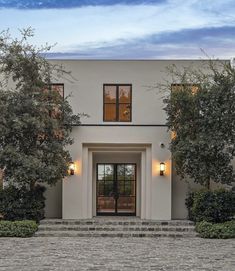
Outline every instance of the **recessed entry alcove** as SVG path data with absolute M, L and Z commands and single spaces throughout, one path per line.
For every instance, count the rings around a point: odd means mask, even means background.
M 83 163 L 83 189 L 84 203 L 87 207 L 84 211 L 88 217 L 92 217 L 102 215 L 130 215 L 145 218 L 150 210 L 151 196 L 151 191 L 150 187 L 151 183 L 151 146 L 147 145 L 137 144 L 130 145 L 118 144 L 113 145 L 101 144 L 93 145 L 95 144 L 83 145 L 84 158 Z M 149 163 L 146 163 L 146 159 L 149 159 Z

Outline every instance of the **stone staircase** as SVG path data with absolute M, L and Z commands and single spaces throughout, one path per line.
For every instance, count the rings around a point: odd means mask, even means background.
M 92 219 L 76 220 L 47 219 L 41 221 L 38 230 L 34 235 L 38 237 L 193 237 L 197 236 L 194 228 L 194 224 L 190 221 L 184 220 L 158 221 L 152 220 L 143 220 L 136 217 L 96 217 Z

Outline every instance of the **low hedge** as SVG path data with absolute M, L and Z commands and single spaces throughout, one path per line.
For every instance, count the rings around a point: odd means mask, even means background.
M 204 221 L 196 223 L 196 230 L 202 238 L 213 238 L 222 239 L 235 238 L 235 220 L 231 220 L 233 221 L 229 221 L 222 223 L 218 223 L 214 224 L 209 222 Z
M 235 193 L 232 191 L 228 191 L 221 189 L 212 191 L 206 190 L 197 191 L 190 193 L 186 201 L 186 205 L 188 209 L 188 213 L 189 219 L 196 222 L 205 221 L 215 223 L 221 223 L 232 219 L 235 213 Z
M 0 213 L 3 217 L 4 220 L 16 221 L 21 220 L 34 220 L 37 222 L 44 218 L 45 196 L 44 198 L 45 187 L 37 185 L 31 190 L 29 190 L 25 187 L 18 188 L 13 186 L 7 187 L 0 191 Z
M 0 237 L 30 237 L 37 231 L 38 227 L 36 222 L 34 221 L 28 220 L 24 220 L 22 221 L 0 221 Z

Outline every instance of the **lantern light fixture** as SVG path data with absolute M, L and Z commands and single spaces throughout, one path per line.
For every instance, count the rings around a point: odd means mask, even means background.
M 75 171 L 75 163 L 74 162 L 70 162 L 69 164 L 69 168 L 68 169 L 69 175 L 74 175 Z
M 160 164 L 160 176 L 164 176 L 165 168 L 165 164 L 166 163 L 162 162 Z

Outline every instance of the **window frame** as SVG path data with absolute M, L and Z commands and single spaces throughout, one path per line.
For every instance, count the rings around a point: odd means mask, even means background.
M 120 84 L 107 83 L 103 84 L 103 122 L 132 122 L 132 84 Z M 111 120 L 105 120 L 105 105 L 110 103 L 106 103 L 105 100 L 105 87 L 108 86 L 115 86 L 116 88 L 116 116 L 115 120 L 109 121 Z M 126 86 L 130 87 L 130 102 L 128 103 L 119 102 L 119 87 L 121 87 L 122 86 Z M 119 105 L 123 105 L 121 104 L 129 104 L 130 106 L 129 111 L 130 109 L 130 116 L 129 120 L 119 120 Z

